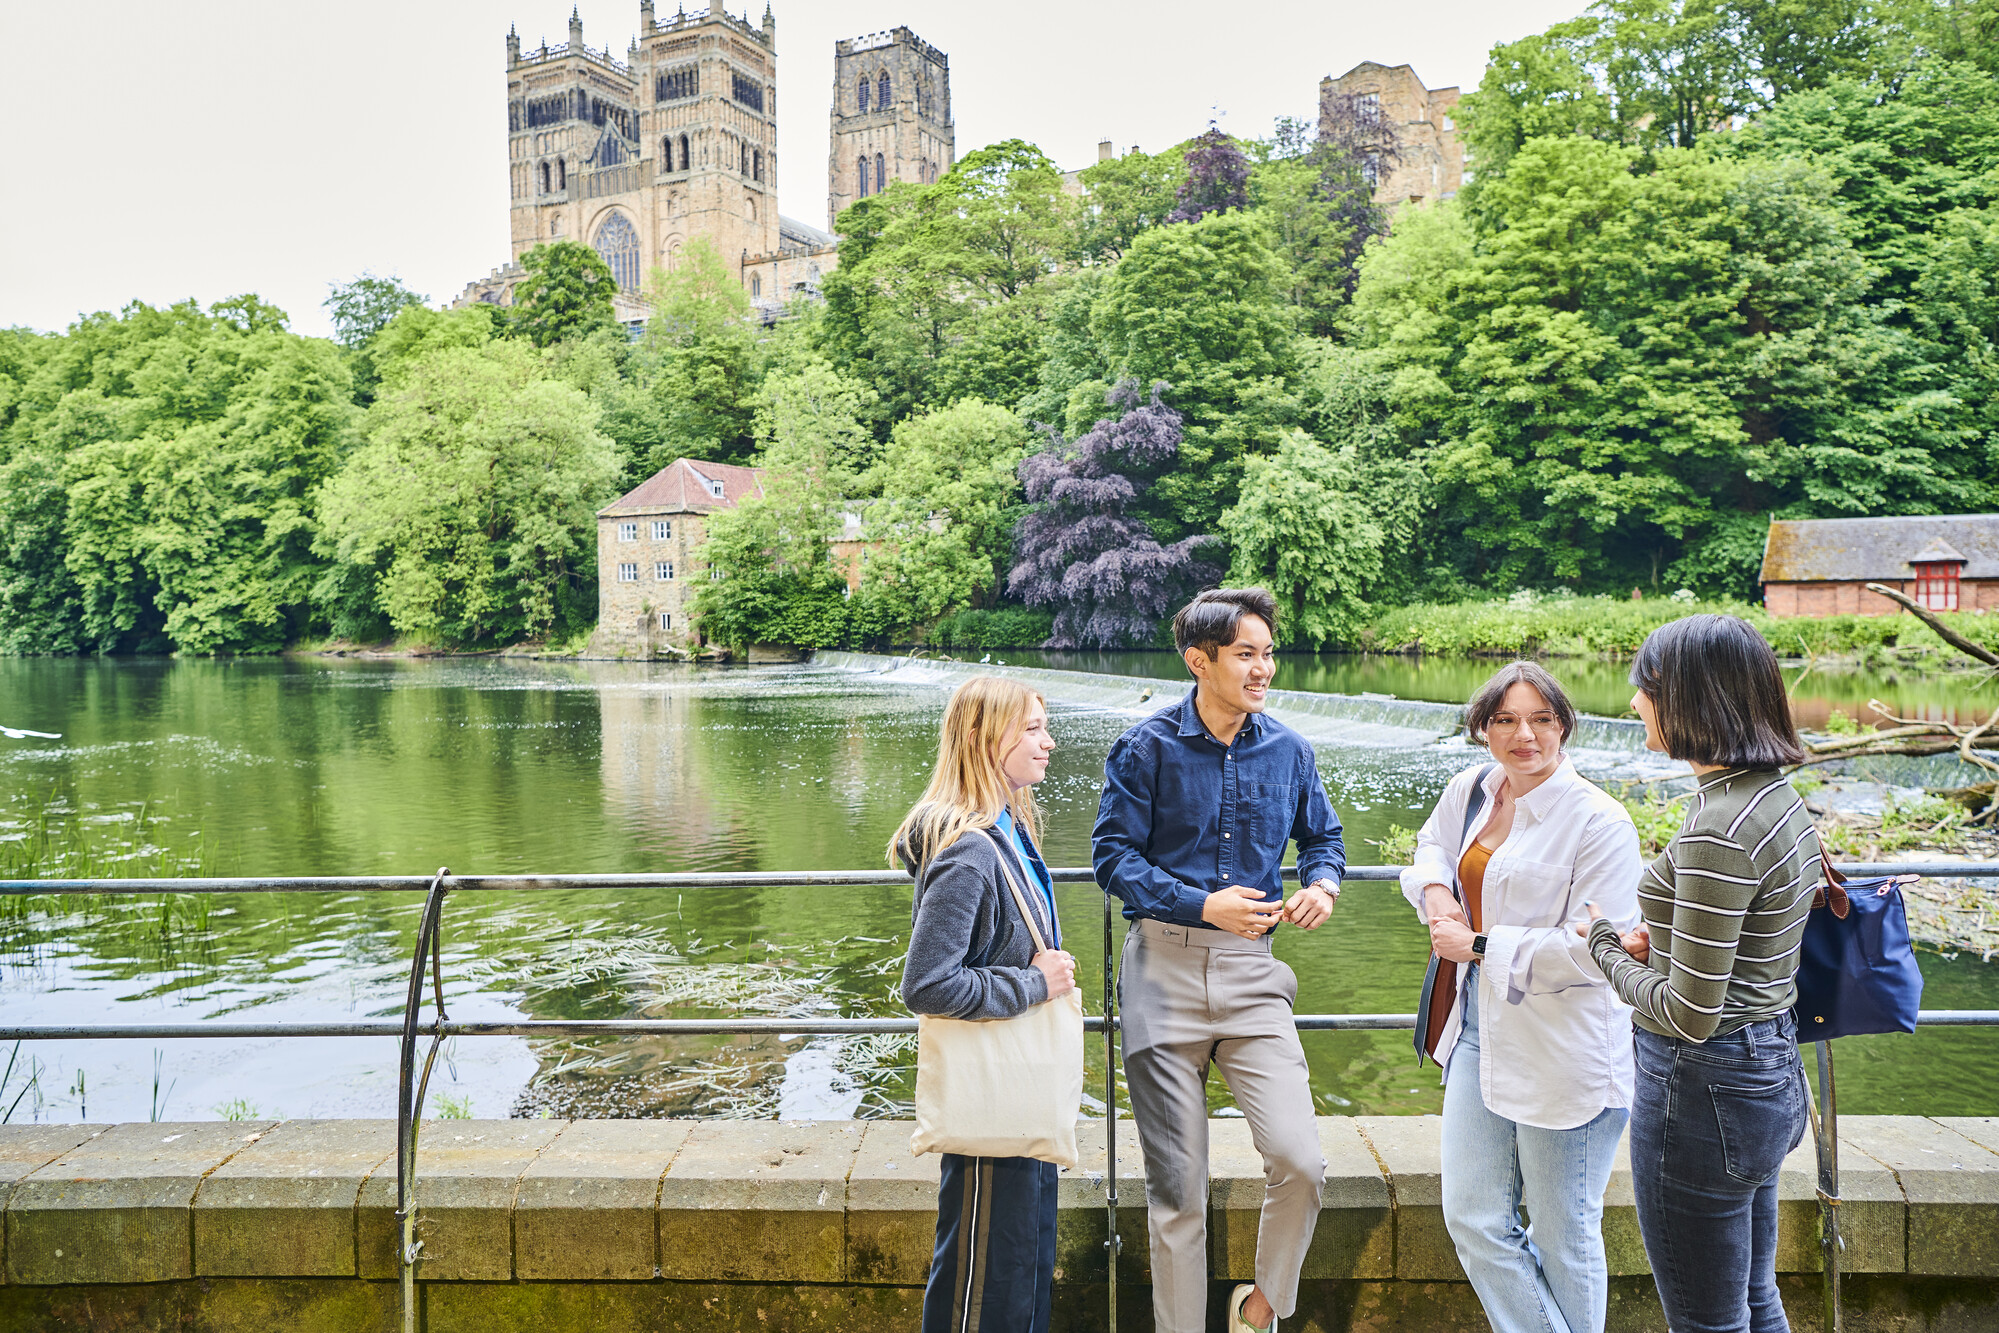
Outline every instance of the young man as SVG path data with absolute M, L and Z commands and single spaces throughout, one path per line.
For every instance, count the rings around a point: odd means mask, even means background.
M 1345 863 L 1340 823 L 1326 796 L 1309 743 L 1262 712 L 1274 667 L 1275 601 L 1261 588 L 1204 591 L 1174 617 L 1175 643 L 1196 683 L 1186 698 L 1127 731 L 1111 748 L 1092 847 L 1097 881 L 1124 901 L 1128 921 L 1119 979 L 1125 1073 L 1145 1158 L 1156 1328 L 1161 1333 L 1204 1333 L 1208 1282 L 1208 1145 L 1205 1085 L 1210 1062 L 1219 1067 L 1248 1123 L 1267 1172 L 1253 1286 L 1238 1286 L 1230 1303 L 1228 1333 L 1269 1330 L 1294 1311 L 1299 1272 L 1319 1214 L 1324 1169 L 1306 1061 L 1292 1020 L 1297 978 L 1271 954 L 1270 933 L 1280 920 L 1313 930 L 1330 916 Z M 1288 841 L 1297 841 L 1301 891 L 1282 902 L 1280 866 Z

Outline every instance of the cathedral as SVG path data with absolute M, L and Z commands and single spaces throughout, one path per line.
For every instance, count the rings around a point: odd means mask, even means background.
M 828 152 L 827 230 L 781 215 L 777 192 L 778 24 L 767 6 L 760 23 L 726 13 L 720 0 L 660 22 L 652 0 L 639 0 L 639 31 L 622 58 L 585 44 L 580 16 L 572 9 L 566 44 L 525 50 L 516 31 L 505 39 L 512 263 L 469 285 L 457 302 L 511 303 L 513 285 L 524 275 L 518 257 L 537 244 L 566 239 L 587 242 L 603 257 L 618 283 L 617 315 L 628 324 L 645 319 L 644 284 L 655 267 L 672 271 L 689 241 L 705 237 L 734 270 L 764 320 L 776 319 L 788 301 L 817 294 L 820 278 L 838 263 L 833 225 L 841 209 L 897 180 L 928 183 L 950 169 L 955 157 L 947 57 L 906 28 L 836 43 Z

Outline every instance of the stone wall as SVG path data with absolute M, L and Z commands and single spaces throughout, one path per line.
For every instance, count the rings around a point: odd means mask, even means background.
M 421 1327 L 431 1333 L 534 1327 L 539 1333 L 705 1328 L 764 1332 L 915 1329 L 934 1225 L 936 1158 L 910 1156 L 907 1122 L 441 1121 L 423 1129 L 418 1221 Z M 179 1330 L 213 1333 L 398 1329 L 393 1124 L 384 1120 L 0 1127 L 0 1197 L 6 1204 L 0 1267 L 0 1329 Z M 1846 1117 L 1841 1121 L 1849 1330 L 1936 1333 L 1999 1327 L 1999 1118 Z M 1285 1330 L 1471 1330 L 1485 1327 L 1441 1222 L 1436 1117 L 1357 1117 L 1319 1121 L 1328 1167 L 1324 1210 L 1308 1261 L 1300 1311 Z M 1057 1328 L 1104 1328 L 1102 1123 L 1086 1124 L 1084 1162 L 1063 1177 L 1057 1263 Z M 1251 1278 L 1262 1172 L 1243 1120 L 1211 1121 L 1213 1326 L 1231 1283 Z M 1795 1326 L 1817 1328 L 1818 1258 L 1811 1149 L 1803 1147 L 1786 1164 L 1781 1187 L 1779 1268 Z M 1633 1213 L 1628 1164 L 1621 1158 L 1610 1188 L 1605 1229 L 1613 1286 L 1609 1328 L 1625 1333 L 1662 1327 Z M 1124 1330 L 1150 1329 L 1142 1169 L 1130 1124 L 1119 1124 Z

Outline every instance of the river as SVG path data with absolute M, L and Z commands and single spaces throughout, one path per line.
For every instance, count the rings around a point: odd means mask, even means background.
M 915 664 L 887 673 L 828 664 L 746 669 L 482 659 L 386 660 L 295 658 L 272 661 L 0 659 L 0 724 L 61 732 L 61 740 L 0 740 L 0 838 L 23 839 L 39 820 L 81 830 L 82 845 L 142 852 L 128 866 L 202 866 L 215 873 L 304 874 L 830 869 L 880 866 L 886 839 L 925 781 L 953 668 Z M 445 909 L 445 969 L 454 1018 L 891 1014 L 910 905 L 907 886 L 738 892 L 457 894 Z M 398 1013 L 418 904 L 412 894 L 265 894 L 186 900 L 96 898 L 14 904 L 0 922 L 0 1000 L 19 1023 L 341 1019 Z M 456 1040 L 432 1082 L 431 1111 L 448 1114 L 867 1116 L 907 1113 L 911 1044 L 898 1038 L 552 1041 Z M 0 1096 L 14 1120 L 391 1115 L 395 1099 L 393 1042 L 329 1038 L 290 1041 L 52 1042 L 23 1044 Z M 1303 711 L 1356 865 L 1380 859 L 1369 841 L 1419 821 L 1447 777 L 1475 757 L 1435 710 L 1397 700 L 1460 701 L 1491 663 L 1287 656 L 1279 687 L 1398 696 Z M 995 654 L 1010 664 L 1153 678 L 1159 686 L 1048 676 L 1057 751 L 1045 786 L 1051 861 L 1084 864 L 1103 757 L 1118 733 L 1180 688 L 1171 656 Z M 1283 931 L 1276 947 L 1300 975 L 1300 1012 L 1408 1011 L 1426 958 L 1425 936 L 1390 885 L 1355 883 L 1321 932 Z M 1999 1031 L 1953 1030 L 1841 1042 L 1841 1107 L 1857 1113 L 1993 1114 L 1999 1095 Z M 1416 1113 L 1440 1108 L 1435 1069 L 1416 1070 L 1406 1033 L 1306 1035 L 1321 1112 Z M 1976 678 L 1899 679 L 1792 673 L 1794 706 L 1808 723 L 1879 696 L 1906 715 L 1983 717 L 1991 690 Z M 1926 953 L 1927 1007 L 1999 1009 L 1999 966 Z M 1058 892 L 1090 1008 L 1101 989 L 1101 897 L 1086 885 Z M 1620 727 L 1600 723 L 1576 749 L 1583 770 L 1599 778 L 1660 771 Z M 1615 664 L 1555 663 L 1584 707 L 1614 715 L 1630 692 Z M 1212 1107 L 1233 1110 L 1218 1079 Z

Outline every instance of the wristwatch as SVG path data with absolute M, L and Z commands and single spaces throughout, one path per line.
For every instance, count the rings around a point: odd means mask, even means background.
M 1476 934 L 1472 942 L 1471 951 L 1475 957 L 1482 959 L 1485 954 L 1487 946 L 1487 936 L 1483 934 Z

